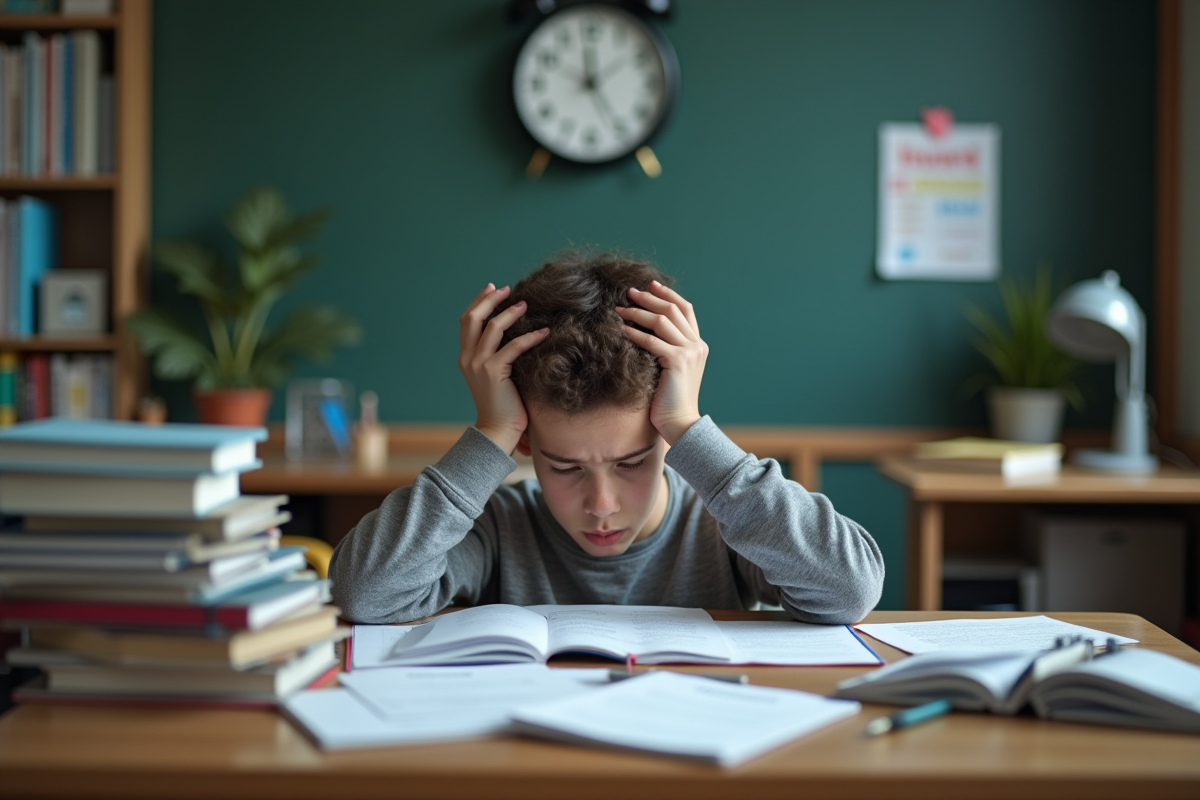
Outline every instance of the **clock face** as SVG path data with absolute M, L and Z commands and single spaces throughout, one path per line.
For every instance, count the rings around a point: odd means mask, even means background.
M 518 56 L 514 73 L 514 98 L 520 119 L 539 144 L 560 157 L 579 162 L 604 162 L 625 156 L 647 141 L 663 122 L 675 96 L 679 71 L 670 44 L 645 21 L 622 9 L 603 5 L 570 6 L 547 17 L 527 38 Z

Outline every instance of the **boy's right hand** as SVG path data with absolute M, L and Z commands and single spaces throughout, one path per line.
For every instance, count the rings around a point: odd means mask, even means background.
M 500 349 L 503 333 L 525 313 L 527 307 L 523 301 L 510 306 L 489 321 L 488 316 L 511 294 L 508 286 L 498 289 L 490 282 L 460 318 L 460 349 L 459 368 L 463 373 L 476 406 L 477 418 L 475 427 L 511 455 L 528 424 L 528 418 L 517 388 L 511 379 L 512 365 L 518 356 L 543 341 L 549 332 L 548 328 L 530 332 L 514 339 Z

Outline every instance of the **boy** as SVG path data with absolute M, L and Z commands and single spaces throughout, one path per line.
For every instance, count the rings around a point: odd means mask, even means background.
M 697 409 L 707 351 L 693 309 L 652 265 L 609 254 L 564 254 L 520 281 L 512 291 L 488 284 L 460 319 L 460 365 L 476 405 L 477 421 L 437 463 L 425 469 L 412 486 L 396 489 L 337 546 L 330 566 L 334 598 L 347 618 L 364 624 L 413 620 L 457 603 L 568 604 L 593 603 L 751 609 L 761 602 L 781 605 L 801 622 L 848 623 L 861 619 L 880 597 L 884 571 L 880 550 L 865 530 L 837 513 L 828 500 L 784 478 L 776 461 L 746 455 Z M 537 480 L 501 485 L 514 467 L 513 450 L 532 457 Z

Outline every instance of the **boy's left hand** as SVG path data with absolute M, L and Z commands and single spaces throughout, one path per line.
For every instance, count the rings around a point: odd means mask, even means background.
M 654 280 L 648 293 L 630 288 L 628 297 L 640 307 L 619 307 L 615 310 L 625 320 L 654 332 L 650 334 L 625 325 L 624 332 L 632 341 L 657 357 L 662 369 L 657 390 L 650 409 L 650 421 L 671 446 L 701 417 L 698 407 L 699 392 L 708 350 L 707 345 L 700 337 L 693 306 L 673 290 Z

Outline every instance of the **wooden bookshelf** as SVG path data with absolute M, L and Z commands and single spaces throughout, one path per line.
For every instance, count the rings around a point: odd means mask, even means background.
M 145 381 L 144 362 L 131 336 L 124 330 L 123 319 L 145 301 L 149 246 L 151 120 L 151 54 L 152 0 L 118 0 L 115 15 L 100 17 L 67 17 L 59 15 L 0 14 L 0 40 L 17 44 L 25 31 L 52 33 L 89 29 L 99 31 L 105 50 L 102 63 L 111 66 L 115 84 L 114 141 L 116 172 L 92 177 L 58 177 L 0 176 L 0 196 L 10 200 L 24 194 L 41 197 L 58 209 L 60 267 L 66 269 L 106 269 L 110 277 L 110 333 L 100 337 L 33 337 L 25 339 L 0 339 L 0 350 L 59 353 L 81 352 L 112 353 L 112 409 L 116 418 L 132 419 Z

